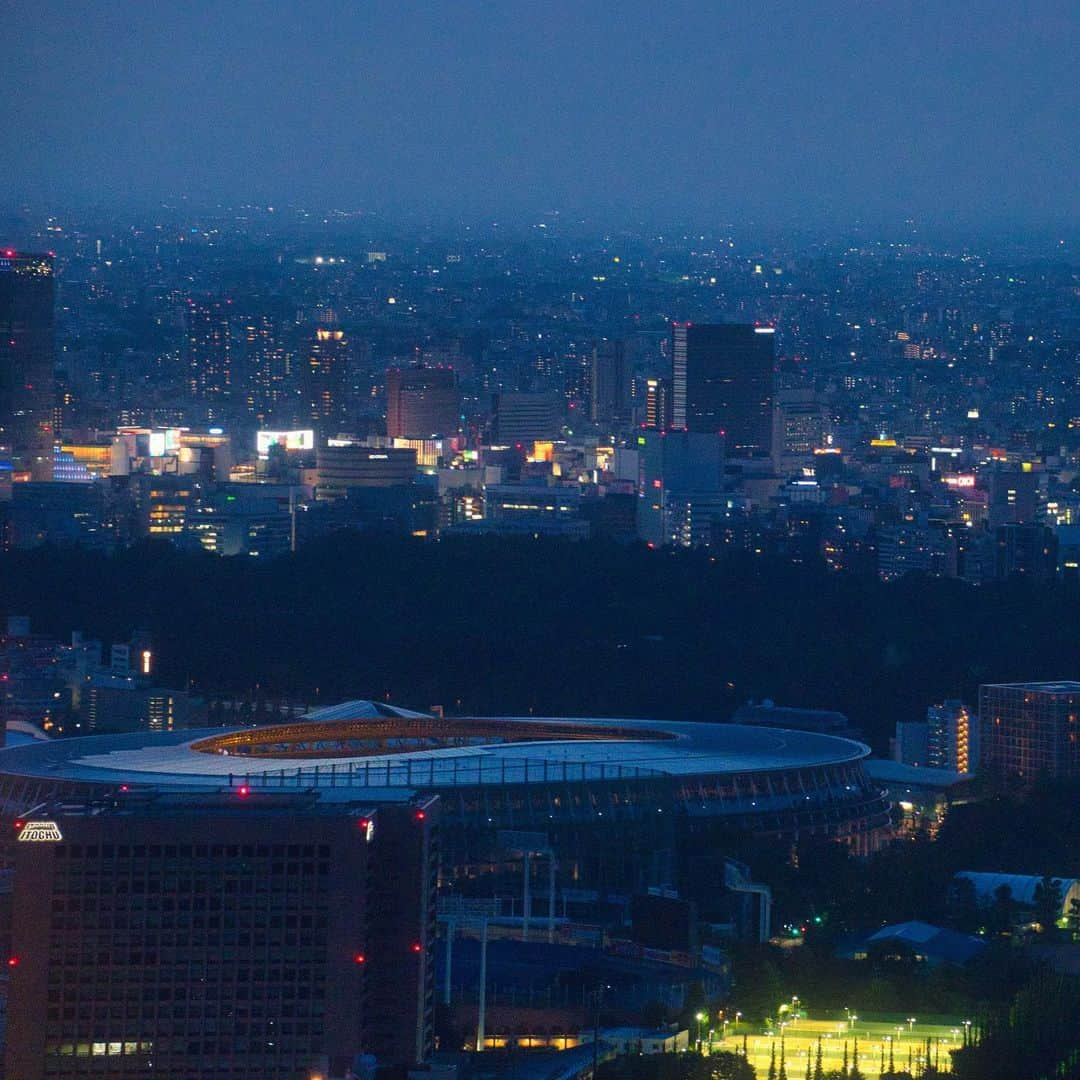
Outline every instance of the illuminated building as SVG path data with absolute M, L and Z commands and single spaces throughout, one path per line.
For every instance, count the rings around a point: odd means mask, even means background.
M 185 325 L 185 358 L 189 394 L 200 405 L 203 418 L 208 421 L 220 420 L 225 416 L 233 389 L 233 355 L 231 301 L 213 299 L 197 301 L 192 299 L 188 301 Z
M 383 488 L 411 484 L 415 479 L 417 454 L 413 448 L 378 447 L 350 444 L 349 445 L 320 447 L 317 451 L 317 499 L 340 499 L 352 488 Z
M 1020 470 L 1001 468 L 991 473 L 989 483 L 989 521 L 992 528 L 1001 525 L 1011 523 L 1030 523 L 1036 520 L 1038 509 L 1038 475 L 1028 467 Z
M 644 426 L 649 429 L 661 429 L 666 430 L 672 426 L 672 403 L 671 386 L 668 380 L 657 378 L 648 378 L 646 382 L 645 417 Z
M 245 382 L 244 394 L 247 411 L 264 423 L 287 398 L 289 382 L 292 376 L 293 356 L 283 339 L 282 328 L 276 317 L 266 313 L 252 313 L 241 321 L 244 350 Z
M 986 771 L 1032 783 L 1041 777 L 1056 778 L 1080 778 L 1080 681 L 1052 682 L 981 685 L 979 689 L 980 765 Z
M 969 713 L 962 701 L 952 699 L 927 708 L 927 754 L 926 763 L 931 767 L 962 773 L 975 772 L 977 764 L 977 735 Z
M 386 370 L 387 434 L 389 438 L 423 439 L 456 434 L 460 424 L 460 399 L 455 371 L 447 367 L 420 367 L 400 368 L 394 367 Z
M 221 778 L 213 787 L 182 793 L 117 784 L 101 796 L 34 808 L 34 817 L 9 822 L 7 852 L 13 879 L 12 957 L 8 962 L 9 999 L 5 1075 L 30 1080 L 85 1074 L 112 1080 L 151 1076 L 183 1080 L 245 1076 L 273 1080 L 343 1076 L 365 1052 L 387 1067 L 420 1064 L 432 1049 L 432 959 L 438 801 L 429 797 L 390 803 L 331 798 L 320 793 L 255 791 Z
M 325 434 L 329 434 L 346 420 L 345 399 L 346 376 L 349 368 L 350 347 L 343 331 L 333 325 L 317 328 L 314 342 L 309 346 L 307 379 L 309 414 L 310 418 Z
M 778 440 L 777 452 L 786 467 L 805 458 L 809 458 L 824 445 L 824 411 L 816 393 L 813 389 L 792 388 L 779 391 L 777 404 Z
M 772 327 L 734 324 L 707 324 L 673 323 L 672 328 L 672 357 L 673 427 L 696 433 L 724 434 L 727 455 L 734 457 L 771 457 L 774 437 L 774 402 L 776 394 L 775 334 Z
M 22 253 L 0 248 L 0 445 L 9 448 L 14 472 L 28 479 L 48 481 L 52 478 L 54 433 L 53 418 L 55 385 L 54 362 L 54 322 L 55 284 L 51 255 Z

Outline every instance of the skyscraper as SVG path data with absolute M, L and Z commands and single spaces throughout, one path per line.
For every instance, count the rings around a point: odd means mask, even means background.
M 412 368 L 389 368 L 386 373 L 387 419 L 387 433 L 388 437 L 425 438 L 440 435 L 452 435 L 457 433 L 459 421 L 459 394 L 454 369 L 444 367 L 438 368 L 416 367 Z
M 200 419 L 213 422 L 223 419 L 232 393 L 233 370 L 232 313 L 230 301 L 213 300 L 189 300 L 186 318 L 186 346 L 185 353 L 188 386 L 191 396 L 200 404 Z
M 49 480 L 52 476 L 54 381 L 54 319 L 55 285 L 51 255 L 19 253 L 9 248 L 0 250 L 0 444 L 10 450 L 15 473 L 27 474 L 31 480 Z
M 770 457 L 772 450 L 774 422 L 773 415 L 776 383 L 774 330 L 770 327 L 734 324 L 706 324 L 674 323 L 672 329 L 673 427 L 696 433 L 724 433 L 728 455 L 738 457 Z
M 593 422 L 604 425 L 611 425 L 625 418 L 628 411 L 629 396 L 624 343 L 617 340 L 605 340 L 596 344 L 592 350 L 590 380 L 590 417 Z
M 349 343 L 343 330 L 331 324 L 316 329 L 314 342 L 310 346 L 308 360 L 308 395 L 310 407 L 310 419 L 326 434 L 330 434 L 333 429 L 344 421 L 346 415 L 345 400 L 346 377 L 349 365 Z

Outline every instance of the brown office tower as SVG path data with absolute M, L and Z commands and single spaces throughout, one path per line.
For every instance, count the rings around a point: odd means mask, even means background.
M 434 436 L 451 436 L 457 434 L 459 427 L 460 399 L 455 371 L 450 368 L 417 367 L 413 368 L 390 368 L 386 370 L 387 435 L 392 438 L 430 438 Z
M 979 689 L 979 717 L 981 726 L 979 770 L 1031 784 L 1041 778 L 1062 779 L 1080 777 L 1080 681 L 983 684 Z
M 115 796 L 94 802 L 46 805 L 14 823 L 9 844 L 14 875 L 5 1076 L 28 1080 L 56 1077 L 300 1080 L 346 1076 L 367 1053 L 380 1065 L 405 1067 L 423 1061 L 431 1047 L 432 964 L 435 873 L 434 831 L 437 799 L 373 806 L 238 786 L 217 795 L 140 794 L 118 787 Z
M 10 451 L 12 468 L 17 476 L 35 481 L 52 479 L 53 443 L 53 417 L 55 386 L 54 357 L 54 320 L 55 284 L 51 255 L 32 254 L 0 247 L 0 446 Z

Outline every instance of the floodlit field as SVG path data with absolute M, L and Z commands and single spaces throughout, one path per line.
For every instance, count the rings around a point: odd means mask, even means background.
M 826 1072 L 841 1068 L 846 1046 L 849 1064 L 853 1061 L 857 1039 L 859 1069 L 868 1080 L 876 1080 L 882 1074 L 882 1061 L 888 1072 L 891 1050 L 895 1071 L 911 1071 L 917 1074 L 919 1065 L 925 1063 L 929 1038 L 931 1062 L 943 1071 L 950 1071 L 950 1052 L 962 1044 L 963 1020 L 952 1023 L 907 1023 L 867 1020 L 857 1016 L 854 1022 L 807 1017 L 786 1022 L 783 1031 L 783 1044 L 788 1080 L 802 1080 L 806 1075 L 808 1060 L 813 1074 L 819 1039 L 822 1046 L 823 1067 Z M 781 1045 L 781 1038 L 758 1029 L 747 1029 L 744 1024 L 736 1034 L 729 1024 L 726 1039 L 714 1038 L 711 1049 L 742 1053 L 745 1038 L 747 1056 L 760 1078 L 767 1076 L 771 1054 L 775 1051 L 778 1069 Z

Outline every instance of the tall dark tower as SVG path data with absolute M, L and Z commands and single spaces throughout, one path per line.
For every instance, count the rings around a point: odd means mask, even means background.
M 603 340 L 593 348 L 591 361 L 590 398 L 590 419 L 595 423 L 608 425 L 627 419 L 629 398 L 624 342 L 617 340 Z
M 51 255 L 20 253 L 8 248 L 0 250 L 0 445 L 10 448 L 14 472 L 28 474 L 31 480 L 48 480 L 52 479 L 54 382 L 54 322 L 55 284 Z
M 776 388 L 775 336 L 773 328 L 751 325 L 674 323 L 672 329 L 672 350 L 673 426 L 695 433 L 724 433 L 729 456 L 765 458 L 771 455 L 773 442 L 773 417 Z

